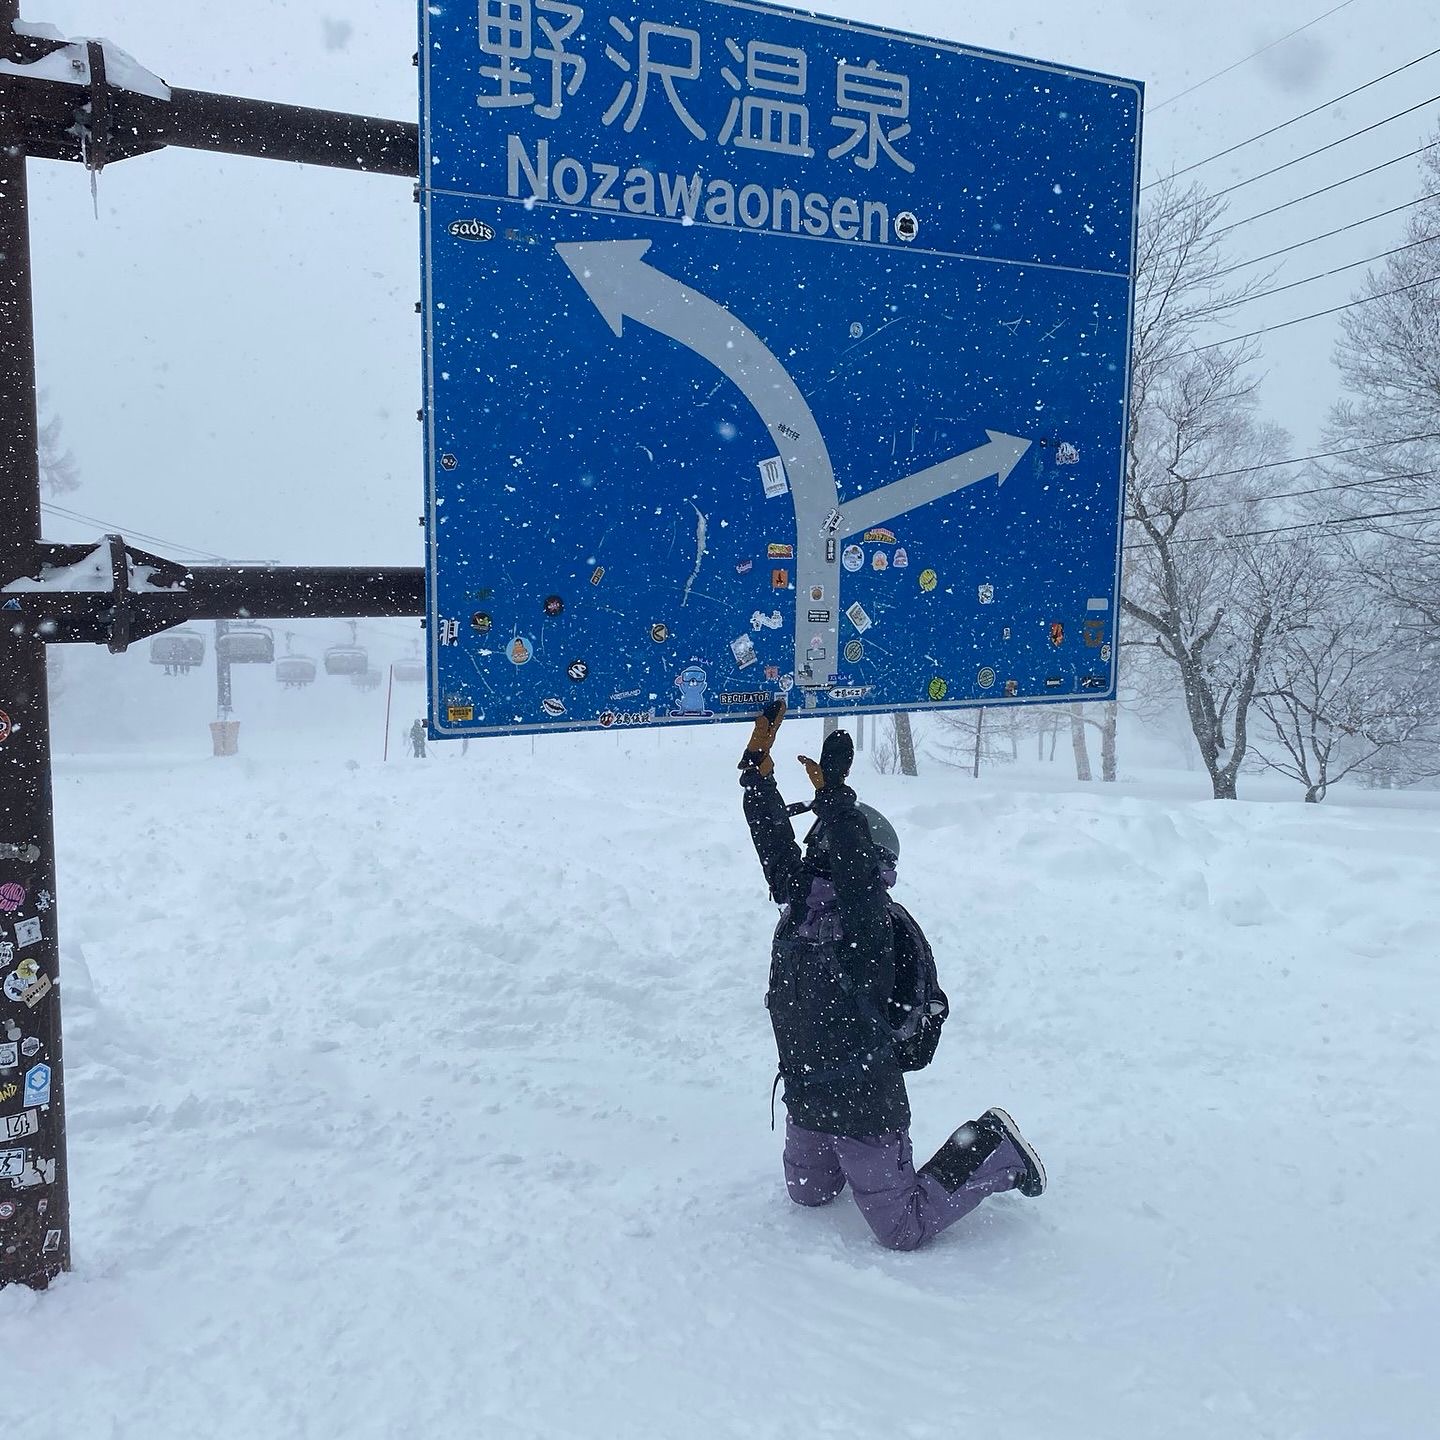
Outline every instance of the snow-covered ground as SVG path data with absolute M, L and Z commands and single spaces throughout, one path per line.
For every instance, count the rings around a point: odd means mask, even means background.
M 56 778 L 76 1269 L 45 1295 L 0 1292 L 9 1372 L 31 1398 L 9 1418 L 26 1440 L 476 1437 L 533 1440 L 1084 1437 L 1415 1437 L 1436 1432 L 1440 1316 L 1439 808 L 1427 803 L 1210 803 L 1193 776 L 1160 784 L 1047 788 L 1038 776 L 857 776 L 862 794 L 892 815 L 905 843 L 899 895 L 930 932 L 956 1012 L 935 1065 L 912 1082 L 917 1153 L 992 1102 L 1008 1107 L 1047 1160 L 1051 1190 L 1038 1202 L 1004 1195 L 914 1255 L 880 1250 L 848 1199 L 813 1213 L 787 1202 L 768 1116 L 773 1054 L 761 999 L 773 916 L 740 818 L 735 728 L 435 747 L 430 760 L 382 763 L 368 710 L 362 739 L 296 754 L 247 732 L 238 760 L 204 759 L 193 740 L 60 758 Z M 815 726 L 786 724 L 781 779 L 797 799 Z

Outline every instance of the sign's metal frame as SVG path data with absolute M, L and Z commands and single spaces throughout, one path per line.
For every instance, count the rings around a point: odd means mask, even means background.
M 0 944 L 17 964 L 0 996 L 0 1117 L 17 1136 L 7 1152 L 25 1157 L 16 1177 L 0 1178 L 0 1288 L 16 1283 L 42 1289 L 71 1265 L 49 711 L 45 653 L 49 643 L 103 643 L 112 651 L 190 619 L 422 615 L 422 568 L 187 566 L 145 552 L 110 534 L 93 545 L 57 545 L 42 541 L 26 157 L 81 163 L 92 169 L 170 145 L 416 178 L 419 134 L 413 124 L 158 86 L 146 94 L 110 82 L 103 42 L 52 39 L 19 22 L 19 0 L 0 0 L 0 277 L 0 742 Z M 65 572 L 83 562 L 106 569 L 108 589 L 69 589 Z

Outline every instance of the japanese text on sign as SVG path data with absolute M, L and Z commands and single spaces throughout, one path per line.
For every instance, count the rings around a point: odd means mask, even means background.
M 563 0 L 479 0 L 478 46 L 486 61 L 480 72 L 485 87 L 476 98 L 483 108 L 528 110 L 545 119 L 559 119 L 566 101 L 591 84 L 608 86 L 609 103 L 601 118 L 604 125 L 632 133 L 653 106 L 662 107 L 696 140 L 808 159 L 815 155 L 811 110 L 828 113 L 826 156 L 868 172 L 884 162 L 912 174 L 915 167 L 900 147 L 911 130 L 910 77 L 882 69 L 876 60 L 859 63 L 839 59 L 812 96 L 813 73 L 806 50 L 749 37 L 727 37 L 722 50 L 707 56 L 700 31 L 681 26 L 608 17 L 600 57 L 586 56 L 578 48 L 586 7 Z M 695 97 L 721 85 L 730 98 L 724 120 L 713 138 L 695 114 Z

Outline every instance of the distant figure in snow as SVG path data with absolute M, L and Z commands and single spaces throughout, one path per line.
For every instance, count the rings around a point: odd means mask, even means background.
M 413 758 L 426 758 L 426 732 L 423 720 L 417 718 L 410 727 L 409 734 Z
M 745 817 L 773 899 L 783 907 L 773 943 L 767 1006 L 776 1038 L 787 1118 L 783 1165 L 788 1194 L 798 1204 L 817 1207 L 835 1200 L 848 1181 L 861 1211 L 882 1246 L 911 1251 L 970 1212 L 987 1196 L 1014 1189 L 1031 1198 L 1044 1192 L 1046 1178 L 1042 1163 L 1004 1110 L 993 1108 L 957 1129 L 918 1173 L 913 1164 L 904 1070 L 925 1063 L 934 1047 L 917 1060 L 899 1045 L 886 1011 L 896 991 L 897 932 L 918 933 L 918 927 L 888 897 L 899 860 L 899 837 L 880 813 L 860 804 L 846 781 L 854 758 L 854 744 L 843 729 L 826 738 L 819 762 L 799 756 L 816 791 L 803 854 L 773 774 L 770 751 L 785 713 L 784 701 L 775 701 L 758 718 L 740 765 Z

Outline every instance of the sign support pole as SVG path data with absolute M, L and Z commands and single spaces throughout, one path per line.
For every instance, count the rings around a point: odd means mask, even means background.
M 382 755 L 382 763 L 388 762 L 388 743 L 391 719 L 391 706 L 393 690 L 394 668 L 393 662 L 389 667 L 389 677 L 387 685 L 387 693 L 383 748 Z
M 41 1290 L 71 1263 L 65 1134 L 50 743 L 45 636 L 27 617 L 0 609 L 0 975 L 0 1094 L 10 1097 L 0 1107 L 0 1285 L 19 1283 Z M 7 133 L 0 136 L 0 586 L 31 570 L 40 535 L 40 503 L 26 156 Z M 0 0 L 0 24 L 8 29 L 17 18 L 18 0 Z

